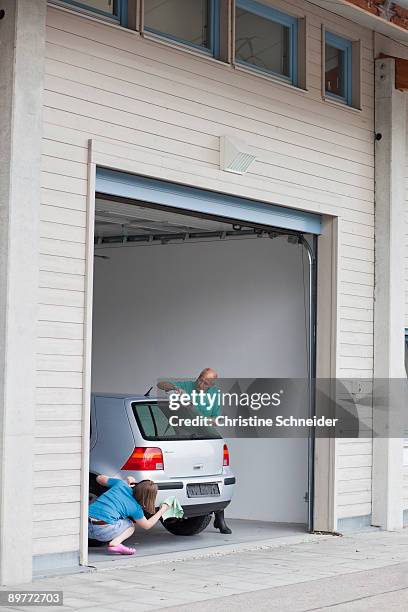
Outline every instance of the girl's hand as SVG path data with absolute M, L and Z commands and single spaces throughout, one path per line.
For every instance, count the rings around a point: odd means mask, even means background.
M 147 520 L 145 516 L 135 521 L 140 527 L 147 530 L 153 527 L 159 520 L 163 515 L 169 508 L 169 505 L 165 503 L 162 503 L 158 511 Z
M 136 483 L 136 481 L 134 477 L 130 476 L 129 476 L 125 478 L 127 479 L 126 480 L 129 485 L 137 484 Z

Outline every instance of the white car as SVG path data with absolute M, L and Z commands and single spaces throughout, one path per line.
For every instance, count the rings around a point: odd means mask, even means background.
M 150 479 L 158 484 L 157 506 L 169 496 L 176 495 L 184 510 L 184 518 L 162 521 L 167 530 L 176 535 L 193 535 L 203 531 L 210 522 L 212 513 L 224 510 L 231 501 L 235 482 L 235 478 L 229 465 L 229 452 L 225 441 L 214 427 L 172 427 L 168 419 L 175 414 L 164 400 L 138 395 L 104 394 L 96 393 L 92 395 L 91 408 L 90 471 L 90 494 L 96 496 L 107 490 L 96 482 L 96 476 L 100 474 L 123 478 L 129 475 L 134 476 L 136 480 Z M 176 415 L 181 418 L 192 418 L 198 414 L 189 406 L 179 408 Z

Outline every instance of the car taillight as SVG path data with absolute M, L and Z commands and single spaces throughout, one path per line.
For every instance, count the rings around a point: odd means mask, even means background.
M 136 447 L 126 462 L 121 469 L 124 470 L 143 470 L 147 471 L 160 470 L 164 470 L 163 455 L 161 449 L 153 447 Z
M 223 449 L 223 466 L 229 466 L 229 452 L 228 447 L 225 443 Z

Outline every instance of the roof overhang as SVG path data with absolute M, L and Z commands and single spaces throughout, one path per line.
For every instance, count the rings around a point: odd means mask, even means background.
M 313 4 L 346 18 L 358 24 L 382 34 L 402 43 L 408 44 L 408 0 L 399 0 L 395 2 L 388 0 L 308 0 Z

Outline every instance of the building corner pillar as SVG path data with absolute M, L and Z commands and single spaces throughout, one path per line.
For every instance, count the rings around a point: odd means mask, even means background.
M 0 0 L 0 89 L 1 93 L 0 118 L 0 377 L 0 585 L 11 585 L 31 581 L 32 575 L 33 503 L 33 447 L 34 431 L 36 330 L 37 324 L 41 138 L 42 124 L 41 120 L 45 43 L 46 0 Z
M 375 175 L 375 295 L 374 318 L 374 380 L 400 379 L 405 377 L 404 358 L 404 229 L 406 144 L 407 130 L 407 93 L 395 89 L 395 60 L 390 58 L 376 60 L 375 75 L 375 120 L 376 142 Z M 403 481 L 403 440 L 401 431 L 401 438 L 373 438 L 372 524 L 387 530 L 401 529 L 403 525 L 402 489 Z M 392 422 L 392 407 L 388 416 Z

